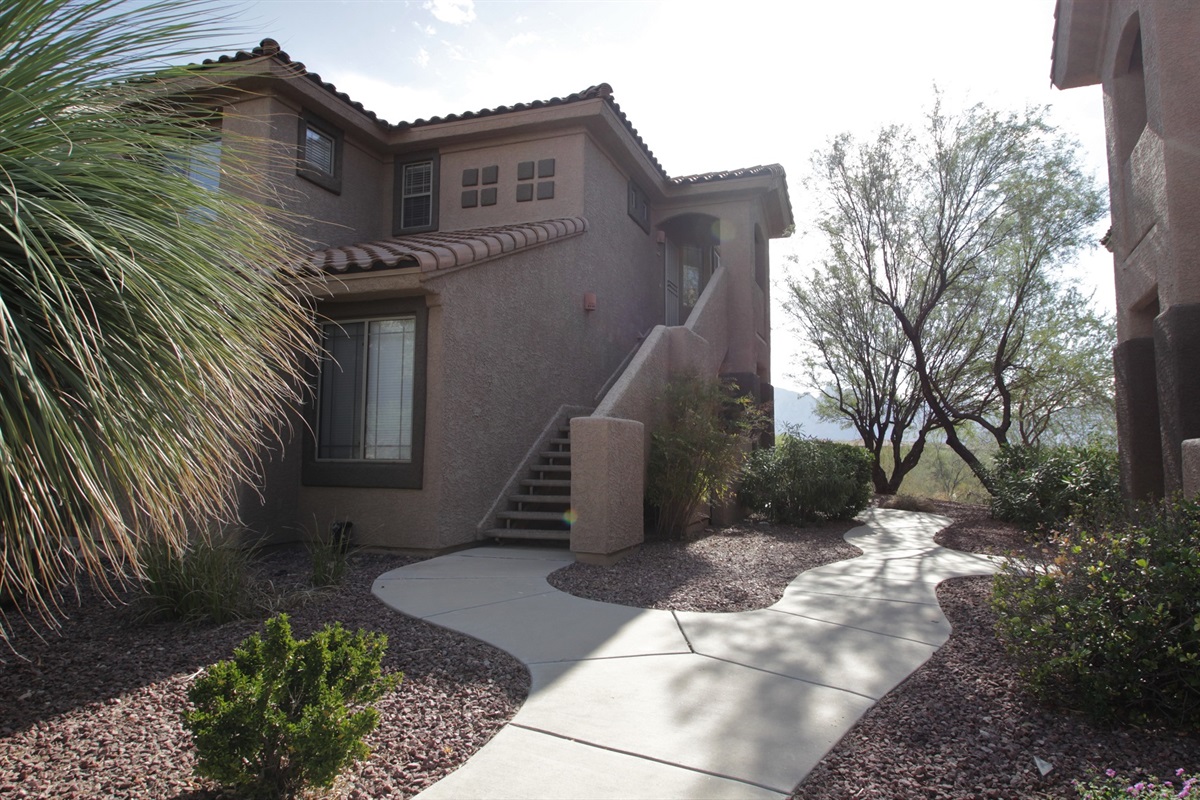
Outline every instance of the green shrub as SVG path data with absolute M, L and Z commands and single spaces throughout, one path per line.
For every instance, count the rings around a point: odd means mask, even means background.
M 1100 446 L 1072 447 L 1033 447 L 1013 445 L 999 449 L 991 473 L 994 485 L 991 509 L 993 517 L 1029 526 L 1050 525 L 1081 514 L 1104 516 L 1121 508 L 1117 456 L 1115 450 Z
M 193 684 L 187 696 L 195 708 L 184 715 L 197 751 L 196 773 L 237 788 L 249 796 L 263 798 L 292 797 L 309 787 L 329 787 L 345 767 L 370 755 L 363 739 L 378 724 L 378 712 L 370 705 L 394 688 L 403 677 L 398 673 L 383 677 L 380 664 L 388 643 L 385 635 L 360 631 L 351 634 L 335 622 L 305 640 L 294 640 L 286 615 L 279 615 L 266 622 L 266 639 L 255 633 L 239 644 L 232 660 L 218 662 Z
M 352 530 L 352 523 L 347 522 L 336 524 L 328 536 L 318 533 L 306 540 L 306 549 L 311 559 L 311 582 L 313 586 L 319 588 L 339 585 L 343 580 L 347 569 L 351 545 L 348 530 Z
M 1079 528 L 1062 535 L 1055 562 L 1041 565 L 1012 562 L 995 578 L 993 603 L 999 614 L 998 630 L 1036 693 L 1099 716 L 1135 721 L 1159 719 L 1194 728 L 1200 719 L 1200 506 L 1195 501 L 1179 501 L 1096 533 Z
M 740 498 L 747 507 L 766 514 L 774 521 L 801 524 L 805 522 L 832 519 L 849 519 L 867 506 L 871 496 L 871 456 L 865 449 L 851 445 L 781 434 L 775 447 L 761 449 L 751 454 L 742 479 Z
M 156 539 L 146 544 L 139 552 L 145 576 L 142 586 L 148 616 L 218 624 L 244 617 L 252 605 L 251 596 L 251 580 L 247 571 L 253 552 L 221 542 L 215 534 L 207 533 L 195 538 L 181 553 L 164 539 Z
M 670 379 L 663 396 L 664 419 L 652 436 L 646 495 L 647 503 L 657 510 L 655 529 L 660 536 L 679 537 L 684 535 L 700 504 L 704 502 L 719 503 L 730 497 L 758 417 L 748 398 L 735 396 L 732 385 L 694 375 L 683 375 Z
M 929 513 L 936 511 L 935 507 L 929 499 L 909 494 L 898 494 L 880 501 L 880 507 L 891 509 Z

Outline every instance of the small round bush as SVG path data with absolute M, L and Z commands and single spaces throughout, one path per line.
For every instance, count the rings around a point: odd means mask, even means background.
M 993 602 L 999 614 L 998 630 L 1036 693 L 1101 717 L 1135 722 L 1161 720 L 1186 728 L 1200 728 L 1200 505 L 1193 501 L 1175 501 L 1137 518 L 1092 531 L 1080 528 L 1061 535 L 1056 561 L 1038 566 L 1011 561 L 995 579 Z
M 849 519 L 867 506 L 871 495 L 871 456 L 861 447 L 781 434 L 775 447 L 760 449 L 752 454 L 744 471 L 740 493 L 741 502 L 752 510 L 762 512 L 775 521 L 795 524 L 832 519 Z
M 370 754 L 362 739 L 378 725 L 378 712 L 370 705 L 395 687 L 402 678 L 401 674 L 381 675 L 381 661 L 387 645 L 386 635 L 359 631 L 352 634 L 334 622 L 305 640 L 294 640 L 286 614 L 267 620 L 265 638 L 255 632 L 235 649 L 233 660 L 218 662 L 193 684 L 187 696 L 195 708 L 185 714 L 185 726 L 190 730 L 197 752 L 196 772 L 255 798 L 293 798 L 309 787 L 330 787 L 344 768 Z
M 1121 507 L 1117 453 L 1110 448 L 1097 445 L 1082 447 L 1045 447 L 1010 445 L 1001 448 L 996 455 L 991 474 L 994 484 L 990 511 L 995 518 L 1028 526 L 1051 525 L 1082 514 L 1093 516 L 1112 513 Z

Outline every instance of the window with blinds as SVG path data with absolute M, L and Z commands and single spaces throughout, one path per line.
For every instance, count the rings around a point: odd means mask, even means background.
M 400 318 L 337 323 L 324 326 L 324 354 L 322 360 L 318 398 L 317 458 L 325 460 L 406 461 L 412 460 L 416 320 L 413 316 Z
M 402 217 L 401 226 L 406 229 L 428 227 L 432 222 L 433 196 L 433 163 L 428 161 L 404 165 L 403 173 L 402 204 Z
M 436 151 L 423 151 L 418 153 L 405 154 L 397 158 L 395 165 L 393 189 L 393 234 L 400 235 L 438 230 L 439 178 L 440 157 Z
M 314 169 L 332 176 L 335 172 L 335 142 L 334 138 L 308 125 L 305 131 L 305 159 L 309 166 Z
M 297 163 L 297 174 L 309 181 L 337 194 L 341 193 L 343 133 L 338 129 L 311 113 L 303 113 L 298 118 Z

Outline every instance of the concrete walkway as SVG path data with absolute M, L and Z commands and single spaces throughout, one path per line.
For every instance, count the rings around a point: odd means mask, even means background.
M 510 723 L 459 769 L 419 795 L 428 800 L 443 798 L 777 798 L 786 796 L 871 705 L 917 669 L 947 640 L 951 629 L 936 600 L 936 583 L 950 577 L 994 573 L 999 560 L 947 550 L 933 543 L 933 533 L 951 522 L 946 517 L 872 508 L 858 517 L 864 524 L 845 534 L 865 555 L 801 573 L 770 609 L 735 613 L 697 613 L 637 609 L 576 598 L 550 587 L 544 577 L 573 560 L 565 551 L 483 546 L 390 571 L 376 580 L 373 593 L 392 608 L 491 643 L 526 663 L 533 678 L 529 697 Z

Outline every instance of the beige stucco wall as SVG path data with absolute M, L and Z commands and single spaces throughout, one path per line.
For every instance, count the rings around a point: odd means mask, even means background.
M 304 219 L 297 222 L 297 229 L 314 248 L 338 246 L 377 239 L 390 235 L 391 183 L 391 159 L 380 152 L 377 147 L 347 131 L 343 139 L 341 192 L 335 193 L 298 175 L 295 167 L 298 143 L 298 120 L 305 108 L 273 94 L 241 100 L 227 107 L 223 124 L 224 129 L 240 136 L 271 142 L 271 164 L 263 170 L 270 177 L 260 185 L 269 186 L 284 207 L 303 210 Z
M 335 519 L 353 519 L 357 541 L 365 545 L 427 549 L 445 549 L 475 540 L 478 525 L 546 423 L 563 404 L 595 407 L 598 392 L 661 313 L 656 245 L 626 214 L 626 180 L 606 157 L 587 158 L 587 144 L 576 137 L 561 137 L 510 151 L 501 148 L 488 156 L 522 158 L 527 154 L 556 158 L 556 200 L 559 182 L 581 194 L 547 216 L 581 210 L 590 223 L 586 234 L 427 279 L 422 288 L 431 293 L 428 338 L 424 485 L 420 490 L 301 487 L 298 516 L 323 530 Z M 448 196 L 447 182 L 459 180 L 464 165 L 485 166 L 477 153 L 464 151 L 461 158 L 442 156 L 441 196 Z M 596 295 L 596 310 L 584 310 L 584 293 Z M 572 161 L 584 171 L 569 177 L 567 167 Z M 442 217 L 442 230 L 449 230 L 454 218 Z M 583 158 L 571 157 L 570 148 L 582 151 Z M 537 201 L 519 206 L 538 209 Z
M 1150 334 L 1155 309 L 1160 312 L 1175 304 L 1200 302 L 1200 270 L 1193 268 L 1200 257 L 1200 107 L 1195 101 L 1196 86 L 1200 79 L 1200 10 L 1185 0 L 1119 0 L 1111 4 L 1101 70 L 1104 81 L 1106 126 L 1110 132 L 1108 147 L 1111 203 L 1116 243 L 1114 251 L 1119 341 Z M 1139 110 L 1130 101 L 1129 77 L 1123 76 L 1129 45 L 1122 37 L 1135 13 L 1140 21 L 1144 46 L 1145 127 L 1134 144 L 1127 132 Z
M 443 149 L 440 154 L 440 171 L 439 226 L 441 230 L 469 229 L 584 215 L 584 159 L 585 133 L 579 131 L 571 134 L 469 146 L 464 149 Z M 463 171 L 469 169 L 483 170 L 487 166 L 498 166 L 498 183 L 489 185 L 497 189 L 497 203 L 490 206 L 462 207 L 462 192 L 481 191 L 490 187 L 480 182 L 472 186 L 463 186 Z M 554 158 L 554 176 L 536 177 L 537 162 Z M 518 165 L 522 162 L 534 162 L 535 178 L 518 181 Z M 537 199 L 537 185 L 553 181 L 554 198 Z M 517 185 L 533 186 L 533 200 L 517 201 Z
M 1136 500 L 1179 491 L 1183 478 L 1182 442 L 1200 436 L 1200 260 L 1200 107 L 1194 102 L 1200 79 L 1200 6 L 1186 0 L 1060 0 L 1054 76 L 1061 87 L 1101 82 L 1104 91 L 1119 341 L 1114 353 L 1119 444 L 1123 489 Z M 1139 30 L 1142 55 L 1140 69 L 1132 57 Z
M 681 328 L 667 334 L 667 346 L 679 349 L 687 338 L 701 339 L 708 371 L 752 373 L 769 380 L 766 296 L 754 278 L 754 225 L 767 227 L 761 201 L 747 195 L 693 198 L 685 191 L 663 201 L 663 187 L 652 187 L 652 230 L 643 230 L 627 213 L 628 170 L 585 126 L 558 126 L 537 137 L 526 132 L 485 143 L 462 136 L 439 151 L 439 230 L 443 232 L 572 216 L 586 217 L 589 228 L 584 234 L 458 270 L 393 277 L 367 274 L 346 279 L 341 289 L 359 298 L 421 293 L 428 308 L 424 482 L 420 490 L 303 486 L 300 480 L 302 420 L 297 419 L 283 450 L 271 453 L 262 493 L 266 504 L 245 503 L 254 522 L 270 532 L 297 529 L 327 531 L 333 521 L 353 520 L 357 544 L 436 551 L 466 545 L 547 422 L 564 405 L 595 407 L 603 388 L 652 328 L 663 322 L 663 250 L 656 237 L 658 223 L 680 213 L 705 213 L 721 218 L 722 287 L 702 337 Z M 303 228 L 316 245 L 337 246 L 391 236 L 393 164 L 407 152 L 346 129 L 341 194 L 334 194 L 296 175 L 294 167 L 299 100 L 265 96 L 244 101 L 226 123 L 234 128 L 267 136 L 277 153 L 272 179 L 291 207 L 302 207 L 314 220 Z M 517 163 L 555 158 L 554 199 L 536 200 L 537 174 L 534 201 L 516 202 Z M 461 203 L 462 187 L 462 171 L 498 165 L 497 205 L 463 209 Z M 615 450 L 596 462 L 610 473 Z M 584 310 L 584 295 L 595 296 L 596 309 Z M 621 516 L 639 504 L 622 500 Z M 641 401 L 654 403 L 648 389 Z

